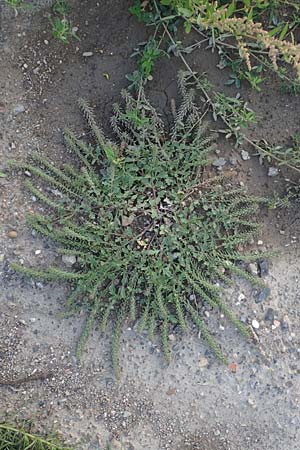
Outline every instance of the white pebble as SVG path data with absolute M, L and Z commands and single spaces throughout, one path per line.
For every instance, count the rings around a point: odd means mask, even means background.
M 244 150 L 241 151 L 241 156 L 244 161 L 249 160 L 250 158 L 250 156 L 248 152 Z
M 252 327 L 255 329 L 259 329 L 260 326 L 258 321 L 255 319 L 253 319 L 252 322 Z
M 279 169 L 275 167 L 269 167 L 268 174 L 269 177 L 274 177 L 278 175 L 279 171 Z
M 62 257 L 62 261 L 66 266 L 71 267 L 75 264 L 77 260 L 76 257 L 77 256 L 71 255 L 63 255 Z

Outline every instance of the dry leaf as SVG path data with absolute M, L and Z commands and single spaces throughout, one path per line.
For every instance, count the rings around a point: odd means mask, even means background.
M 122 216 L 122 226 L 124 227 L 128 226 L 132 224 L 134 220 L 134 215 L 129 215 L 131 216 Z

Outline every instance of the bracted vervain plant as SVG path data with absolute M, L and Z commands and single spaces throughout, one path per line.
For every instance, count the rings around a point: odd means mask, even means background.
M 65 165 L 59 168 L 43 156 L 34 154 L 31 161 L 22 165 L 23 169 L 30 172 L 35 182 L 27 181 L 27 188 L 52 211 L 49 216 L 30 215 L 29 222 L 35 230 L 58 243 L 60 254 L 77 256 L 77 268 L 69 272 L 57 266 L 39 270 L 14 264 L 14 269 L 26 275 L 43 279 L 70 281 L 72 288 L 66 303 L 70 312 L 84 308 L 88 316 L 77 347 L 77 354 L 81 355 L 92 328 L 99 323 L 102 330 L 106 330 L 108 323 L 112 322 L 112 362 L 116 376 L 120 375 L 119 352 L 122 327 L 126 320 L 138 321 L 140 331 L 147 329 L 151 338 L 157 334 L 161 336 L 162 348 L 167 360 L 170 361 L 169 334 L 172 327 L 178 324 L 184 332 L 191 321 L 200 329 L 201 335 L 220 360 L 226 362 L 226 357 L 210 332 L 202 309 L 205 304 L 220 310 L 244 336 L 249 337 L 248 329 L 239 321 L 220 296 L 219 282 L 231 283 L 231 273 L 244 277 L 258 286 L 262 282 L 247 271 L 246 263 L 259 259 L 258 253 L 245 255 L 238 250 L 250 241 L 257 231 L 258 225 L 253 218 L 264 200 L 249 195 L 229 177 L 215 175 L 211 169 L 209 156 L 216 148 L 215 137 L 201 120 L 201 110 L 195 102 L 195 91 L 187 86 L 187 73 L 180 73 L 178 79 L 181 104 L 174 113 L 174 125 L 169 133 L 165 132 L 162 120 L 146 98 L 142 87 L 136 99 L 123 90 L 124 109 L 115 104 L 111 125 L 117 138 L 115 142 L 107 138 L 98 126 L 92 109 L 83 99 L 78 102 L 94 135 L 94 142 L 88 143 L 80 139 L 70 130 L 65 131 L 66 146 L 74 153 L 77 160 L 74 165 Z M 52 193 L 59 191 L 60 197 Z

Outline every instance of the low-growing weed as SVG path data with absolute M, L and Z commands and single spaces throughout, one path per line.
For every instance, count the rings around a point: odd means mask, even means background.
M 142 43 L 139 47 L 135 49 L 134 54 L 133 52 L 132 57 L 138 56 L 138 70 L 136 70 L 131 74 L 127 74 L 126 77 L 131 83 L 129 87 L 135 89 L 142 84 L 144 84 L 148 81 L 152 80 L 152 73 L 154 66 L 155 62 L 161 57 L 162 51 L 159 47 L 159 43 L 152 36 L 146 43 Z
M 50 15 L 49 17 L 49 21 L 51 25 L 52 29 L 52 33 L 53 37 L 62 42 L 65 44 L 68 44 L 71 38 L 76 38 L 74 39 L 80 40 L 79 38 L 73 30 L 72 24 L 69 20 L 65 18 L 61 19 L 60 17 L 56 17 L 53 19 Z
M 245 337 L 249 337 L 249 332 L 228 307 L 221 293 L 220 284 L 232 283 L 231 274 L 241 276 L 258 286 L 264 284 L 247 270 L 247 264 L 262 256 L 258 253 L 245 253 L 241 251 L 258 231 L 258 225 L 254 219 L 264 200 L 251 196 L 230 177 L 215 175 L 210 166 L 210 156 L 216 150 L 215 136 L 202 121 L 203 112 L 195 100 L 195 90 L 189 86 L 189 75 L 181 72 L 178 79 L 181 103 L 173 112 L 175 118 L 172 128 L 168 134 L 159 115 L 146 98 L 142 86 L 136 99 L 126 91 L 122 92 L 124 107 L 115 104 L 111 125 L 118 141 L 107 139 L 97 124 L 92 109 L 83 99 L 78 102 L 94 135 L 94 141 L 88 143 L 79 139 L 69 130 L 64 131 L 66 143 L 77 159 L 77 164 L 57 167 L 41 154 L 33 154 L 30 161 L 20 167 L 31 173 L 32 178 L 25 183 L 27 187 L 51 212 L 47 215 L 30 215 L 27 220 L 36 231 L 58 243 L 61 255 L 73 255 L 78 259 L 73 271 L 57 266 L 43 269 L 14 264 L 13 269 L 28 276 L 49 280 L 69 281 L 73 287 L 66 302 L 69 312 L 85 310 L 87 315 L 86 323 L 77 346 L 77 356 L 83 352 L 91 329 L 98 324 L 103 332 L 112 322 L 112 363 L 116 376 L 120 375 L 120 343 L 123 324 L 129 321 L 136 323 L 139 331 L 147 330 L 151 339 L 159 334 L 165 359 L 170 362 L 169 334 L 176 324 L 184 332 L 192 322 L 220 361 L 226 362 L 226 357 L 209 330 L 209 324 L 204 312 L 206 307 L 219 310 Z M 53 188 L 61 194 L 57 197 L 53 192 Z

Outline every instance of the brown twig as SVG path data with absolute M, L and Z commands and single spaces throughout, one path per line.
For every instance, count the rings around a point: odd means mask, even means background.
M 49 371 L 50 372 L 36 372 L 30 375 L 14 379 L 4 379 L 0 378 L 0 386 L 17 386 L 34 381 L 42 380 L 40 381 L 42 381 L 49 378 L 53 375 L 53 373 Z

